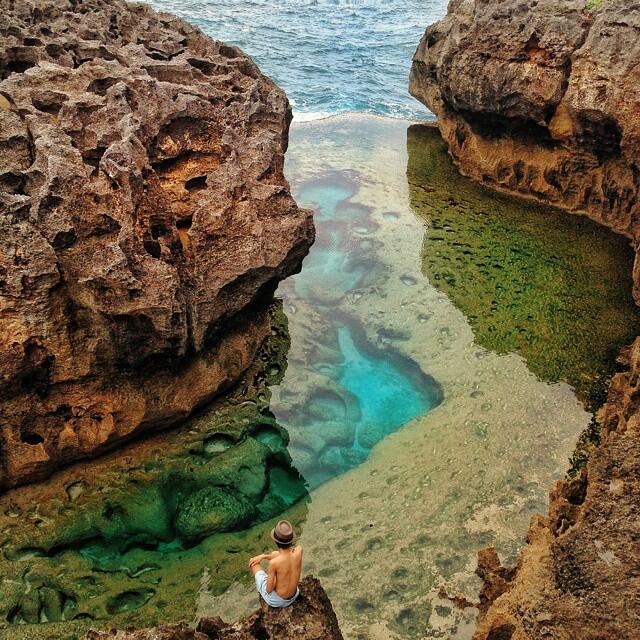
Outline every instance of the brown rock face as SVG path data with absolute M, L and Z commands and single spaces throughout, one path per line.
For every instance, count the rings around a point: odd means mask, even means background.
M 522 0 L 451 0 L 448 17 L 428 28 L 415 55 L 409 90 L 437 114 L 439 128 L 462 172 L 492 187 L 545 201 L 587 215 L 632 239 L 637 249 L 640 239 L 640 2 L 606 0 L 591 14 L 582 0 L 541 0 L 535 3 Z M 598 415 L 602 440 L 579 477 L 559 482 L 551 491 L 549 517 L 534 517 L 516 571 L 501 567 L 493 549 L 480 552 L 478 572 L 485 582 L 481 595 L 480 614 L 475 640 L 599 639 L 640 639 L 640 338 L 620 356 L 628 370 L 613 377 L 606 402 Z M 640 302 L 640 261 L 636 258 L 634 282 L 636 300 Z
M 239 378 L 270 329 L 265 307 L 278 281 L 297 270 L 314 237 L 311 213 L 297 208 L 282 172 L 291 113 L 287 98 L 240 50 L 210 39 L 180 19 L 119 0 L 0 0 L 0 227 L 0 489 L 43 477 L 65 462 L 96 453 L 140 431 L 172 424 Z
M 533 4 L 527 0 L 451 0 L 448 17 L 428 28 L 414 56 L 409 91 L 437 114 L 439 128 L 462 172 L 487 185 L 584 213 L 632 239 L 637 246 L 640 236 L 640 204 L 640 45 L 640 3 L 627 0 L 605 0 L 593 14 L 586 10 L 584 0 L 541 0 Z M 637 266 L 634 275 L 636 300 L 640 300 L 640 273 Z
M 220 618 L 206 618 L 200 621 L 196 631 L 185 624 L 173 625 L 164 625 L 158 628 L 132 632 L 100 632 L 92 631 L 87 634 L 86 640 L 108 640 L 113 637 L 122 640 L 250 640 L 267 638 L 271 640 L 343 640 L 330 600 L 318 580 L 312 577 L 307 577 L 301 583 L 299 597 L 293 605 L 280 609 L 274 609 L 261 602 L 261 609 L 232 625 L 225 624 Z

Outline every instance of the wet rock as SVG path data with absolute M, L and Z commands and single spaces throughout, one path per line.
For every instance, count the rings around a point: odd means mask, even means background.
M 272 640 L 342 640 L 342 635 L 330 601 L 319 581 L 312 577 L 307 577 L 301 582 L 299 599 L 292 605 L 281 609 L 272 609 L 262 602 L 259 610 L 247 617 L 231 625 L 225 623 L 219 617 L 201 619 L 196 631 L 185 624 L 173 625 L 165 625 L 152 629 L 128 632 L 109 632 L 91 631 L 85 636 L 85 640 L 107 640 L 112 637 L 121 640 L 246 640 L 270 638 Z
M 0 489 L 41 478 L 71 460 L 96 454 L 141 431 L 163 427 L 182 419 L 239 378 L 270 331 L 265 307 L 279 280 L 297 270 L 313 238 L 312 214 L 297 208 L 282 171 L 291 113 L 286 97 L 240 50 L 212 40 L 181 19 L 120 1 L 29 0 L 5 4 L 0 32 L 0 196 L 2 239 L 0 266 L 1 330 L 0 353 Z
M 99 631 L 91 631 L 86 634 L 85 640 L 107 640 L 111 639 L 124 640 L 211 640 L 211 636 L 197 631 L 185 623 L 164 625 L 150 630 L 119 632 L 113 630 L 109 632 Z
M 589 12 L 583 0 L 529 2 L 525 0 L 496 1 L 456 0 L 450 4 L 448 16 L 428 28 L 414 56 L 409 91 L 438 115 L 438 126 L 460 171 L 484 184 L 584 213 L 638 242 L 640 230 L 635 223 L 639 210 L 640 122 L 636 114 L 640 98 L 640 53 L 636 45 L 640 19 L 640 7 L 625 0 L 606 0 Z M 640 300 L 640 270 L 634 274 L 636 300 Z
M 250 522 L 254 509 L 253 504 L 242 495 L 235 495 L 227 489 L 213 486 L 203 488 L 189 497 L 181 508 L 177 519 L 176 526 L 177 533 L 184 539 L 188 541 L 198 540 L 217 532 L 226 531 L 246 525 Z

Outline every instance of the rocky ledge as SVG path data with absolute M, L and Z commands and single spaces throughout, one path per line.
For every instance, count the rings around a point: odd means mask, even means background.
M 409 90 L 438 116 L 438 126 L 461 172 L 493 188 L 544 201 L 589 216 L 631 239 L 637 250 L 640 234 L 640 39 L 640 1 L 604 0 L 600 3 L 581 0 L 451 0 L 447 17 L 428 28 L 414 57 Z M 620 360 L 625 369 L 611 380 L 607 401 L 598 414 L 601 443 L 591 454 L 588 464 L 576 478 L 561 481 L 551 490 L 549 515 L 534 517 L 516 569 L 501 567 L 494 549 L 480 552 L 478 572 L 485 581 L 480 600 L 480 615 L 475 640 L 597 639 L 640 638 L 638 586 L 640 562 L 640 338 L 621 353 Z M 633 277 L 635 299 L 640 302 L 640 269 L 637 254 Z
M 536 199 L 585 214 L 631 238 L 636 246 L 640 240 L 640 203 L 640 47 L 640 2 L 627 0 L 538 0 L 451 0 L 447 17 L 428 28 L 414 56 L 409 90 L 438 116 L 438 125 L 453 158 L 463 173 L 492 187 Z M 640 267 L 637 261 L 634 276 L 636 300 L 640 300 Z
M 522 640 L 578 638 L 582 640 L 640 639 L 638 586 L 640 575 L 640 415 L 637 407 L 640 396 L 640 337 L 620 357 L 630 370 L 614 377 L 609 392 L 608 401 L 600 411 L 601 443 L 591 454 L 589 463 L 578 477 L 558 482 L 551 492 L 549 517 L 536 516 L 532 521 L 516 571 L 501 567 L 494 552 L 483 550 L 479 555 L 478 573 L 486 581 L 481 596 L 481 614 L 474 640 L 508 639 Z
M 318 580 L 312 577 L 308 577 L 301 582 L 299 598 L 292 606 L 281 609 L 272 609 L 262 602 L 258 611 L 232 625 L 226 624 L 219 618 L 202 618 L 195 629 L 185 624 L 165 625 L 152 629 L 137 631 L 115 631 L 109 632 L 91 631 L 85 636 L 85 640 L 258 640 L 267 638 L 271 640 L 343 640 L 335 613 L 328 597 Z
M 181 19 L 118 0 L 0 0 L 3 18 L 0 28 L 0 309 L 0 489 L 41 478 L 69 461 L 95 454 L 145 430 L 167 426 L 183 418 L 240 378 L 270 330 L 267 307 L 278 281 L 297 270 L 314 237 L 311 213 L 297 208 L 282 171 L 292 111 L 284 93 L 237 48 L 212 40 Z

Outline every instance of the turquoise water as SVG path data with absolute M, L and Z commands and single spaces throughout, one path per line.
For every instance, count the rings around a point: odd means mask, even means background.
M 366 357 L 357 347 L 347 327 L 339 327 L 338 332 L 338 340 L 341 351 L 345 357 L 339 380 L 340 384 L 357 398 L 360 409 L 360 415 L 356 425 L 354 449 L 365 451 L 382 438 L 415 417 L 426 413 L 432 406 L 434 398 L 430 398 L 423 388 L 413 383 L 402 370 L 389 360 Z
M 372 219 L 371 208 L 351 200 L 358 190 L 358 175 L 346 172 L 329 172 L 299 184 L 295 191 L 299 201 L 314 208 L 317 239 L 303 265 L 302 272 L 281 285 L 280 291 L 289 313 L 289 326 L 295 330 L 297 323 L 297 305 L 303 305 L 321 318 L 311 339 L 319 341 L 304 365 L 294 360 L 289 362 L 289 369 L 296 372 L 287 379 L 314 380 L 298 391 L 288 382 L 282 393 L 283 403 L 276 403 L 272 409 L 279 423 L 289 431 L 291 440 L 289 448 L 294 464 L 312 489 L 328 479 L 362 463 L 377 443 L 416 417 L 423 416 L 443 401 L 440 385 L 407 356 L 402 355 L 388 344 L 374 345 L 366 338 L 365 329 L 353 315 L 337 308 L 349 296 L 359 297 L 387 276 L 388 267 L 375 256 L 376 243 L 371 237 L 379 227 Z
M 425 414 L 442 401 L 442 393 L 437 382 L 423 372 L 411 360 L 396 353 L 377 349 L 365 341 L 361 330 L 348 324 L 351 319 L 336 313 L 336 325 L 330 329 L 336 342 L 309 363 L 309 369 L 319 373 L 319 385 L 309 393 L 307 402 L 292 414 L 289 407 L 282 412 L 276 408 L 275 413 L 293 436 L 290 451 L 294 464 L 312 489 L 324 481 L 363 462 L 377 443 L 414 418 Z
M 300 186 L 297 194 L 301 201 L 313 207 L 316 213 L 314 218 L 317 229 L 316 241 L 304 263 L 304 273 L 295 279 L 296 293 L 318 305 L 331 305 L 349 292 L 365 286 L 380 265 L 368 258 L 365 251 L 357 251 L 349 231 L 355 231 L 360 250 L 369 246 L 363 237 L 370 234 L 376 226 L 370 219 L 370 210 L 366 207 L 348 201 L 355 191 L 352 182 L 344 175 L 330 174 Z
M 208 35 L 239 46 L 256 60 L 262 71 L 274 79 L 288 94 L 298 119 L 350 111 L 367 112 L 398 117 L 423 119 L 431 114 L 407 94 L 407 83 L 411 58 L 426 26 L 445 15 L 446 0 L 389 0 L 383 3 L 376 0 L 199 0 L 152 0 L 151 4 L 160 10 L 174 13 L 197 25 Z

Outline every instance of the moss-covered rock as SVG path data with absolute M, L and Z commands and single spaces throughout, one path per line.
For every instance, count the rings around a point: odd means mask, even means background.
M 194 493 L 187 499 L 179 510 L 176 522 L 176 532 L 183 539 L 190 542 L 197 541 L 207 536 L 220 532 L 229 531 L 247 524 L 251 521 L 254 511 L 254 506 L 244 495 L 235 493 L 220 487 L 213 486 L 204 488 Z
M 6 640 L 41 639 L 74 640 L 82 637 L 87 627 L 150 626 L 161 620 L 176 620 L 192 616 L 204 568 L 211 567 L 213 577 L 206 589 L 218 594 L 234 582 L 249 578 L 246 569 L 247 558 L 263 551 L 272 525 L 268 520 L 284 513 L 301 530 L 306 514 L 306 483 L 293 466 L 287 447 L 288 435 L 269 412 L 270 384 L 278 383 L 286 368 L 286 351 L 289 345 L 286 320 L 278 305 L 274 305 L 272 331 L 252 368 L 233 391 L 183 427 L 134 443 L 116 453 L 67 469 L 44 484 L 20 488 L 0 497 L 0 636 Z

